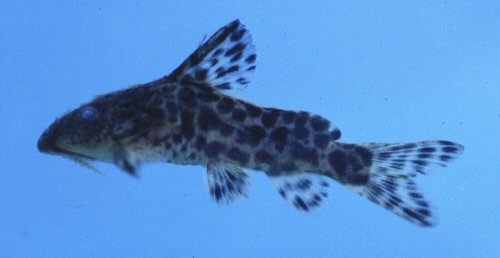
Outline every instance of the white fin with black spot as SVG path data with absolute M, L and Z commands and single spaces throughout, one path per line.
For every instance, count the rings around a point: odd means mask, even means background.
M 299 210 L 307 212 L 315 208 L 319 207 L 324 198 L 328 196 L 327 189 L 328 191 L 329 184 L 326 177 L 315 174 L 307 173 L 301 173 L 294 175 L 281 175 L 273 176 L 268 174 L 269 177 L 281 196 L 289 203 Z
M 207 167 L 207 179 L 211 198 L 220 204 L 229 204 L 236 198 L 240 196 L 247 197 L 250 183 L 249 177 L 243 170 L 238 167 L 221 163 L 210 163 Z
M 182 81 L 184 80 L 193 82 L 206 83 L 215 88 L 223 90 L 242 87 L 250 82 L 250 78 L 256 67 L 255 63 L 256 59 L 256 55 L 255 48 L 252 43 L 252 39 L 250 34 L 242 23 L 236 20 L 221 28 L 194 52 L 175 70 L 169 76 L 174 79 Z
M 382 206 L 399 216 L 419 226 L 434 226 L 437 222 L 436 213 L 415 184 L 414 177 L 418 174 L 426 174 L 429 168 L 436 166 L 444 167 L 451 161 L 458 157 L 463 151 L 463 146 L 452 142 L 444 141 L 426 141 L 409 144 L 361 144 L 373 153 L 373 161 L 368 182 L 363 185 L 354 185 L 346 184 L 344 185 L 357 193 Z

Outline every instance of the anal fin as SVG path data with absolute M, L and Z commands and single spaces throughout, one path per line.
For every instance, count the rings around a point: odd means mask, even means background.
M 327 189 L 328 191 L 329 184 L 326 177 L 320 175 L 308 173 L 301 173 L 294 175 L 282 175 L 274 176 L 268 175 L 274 185 L 282 197 L 289 203 L 299 210 L 307 212 L 315 208 L 319 207 L 324 198 L 328 196 Z
M 220 204 L 229 204 L 236 198 L 241 196 L 248 197 L 248 190 L 250 183 L 249 177 L 241 168 L 223 163 L 210 163 L 207 167 L 207 179 L 211 198 Z

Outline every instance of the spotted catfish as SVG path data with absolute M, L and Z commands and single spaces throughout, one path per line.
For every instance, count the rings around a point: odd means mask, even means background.
M 425 174 L 433 166 L 445 166 L 463 152 L 463 146 L 447 141 L 428 141 L 406 144 L 351 144 L 338 142 L 341 135 L 340 130 L 323 117 L 303 111 L 291 111 L 272 108 L 264 108 L 227 95 L 224 90 L 247 86 L 256 67 L 256 54 L 248 30 L 237 20 L 221 28 L 194 52 L 176 69 L 169 75 L 148 83 L 100 96 L 58 119 L 43 133 L 38 142 L 38 149 L 42 152 L 66 157 L 95 170 L 90 162 L 99 161 L 113 163 L 132 175 L 136 175 L 139 166 L 144 163 L 161 161 L 179 164 L 192 164 L 206 167 L 210 194 L 217 203 L 229 203 L 238 197 L 248 195 L 249 177 L 243 168 L 265 172 L 284 199 L 300 211 L 309 211 L 319 206 L 326 196 L 332 179 L 401 217 L 420 226 L 435 225 L 436 219 L 430 205 L 416 187 L 414 179 L 418 174 Z

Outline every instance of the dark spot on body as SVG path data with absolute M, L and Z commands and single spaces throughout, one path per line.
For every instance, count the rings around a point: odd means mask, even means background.
M 347 178 L 347 183 L 354 185 L 364 185 L 368 183 L 369 181 L 369 175 L 367 174 L 352 174 L 354 175 L 349 175 Z
M 214 102 L 219 100 L 220 98 L 220 96 L 211 92 L 202 92 L 204 93 L 199 93 L 198 96 L 199 99 L 204 102 Z
M 262 109 L 258 107 L 248 103 L 244 103 L 245 109 L 247 110 L 249 118 L 250 117 L 257 117 L 261 115 L 262 113 Z
M 246 113 L 243 109 L 237 108 L 235 109 L 234 109 L 232 113 L 232 117 L 235 121 L 239 122 L 243 122 L 246 118 L 247 114 Z
M 284 123 L 288 124 L 292 123 L 295 119 L 297 115 L 297 113 L 292 111 L 284 111 L 283 114 L 282 118 Z
M 309 118 L 309 113 L 301 111 L 302 112 L 298 112 L 295 120 L 294 123 L 296 127 L 304 127 Z
M 266 128 L 270 128 L 274 126 L 275 125 L 280 112 L 278 110 L 272 109 L 267 111 L 262 115 L 261 119 L 262 123 Z
M 217 105 L 217 110 L 221 112 L 222 113 L 227 113 L 231 111 L 234 107 L 236 103 L 235 102 L 233 99 L 226 97 L 224 97 Z
M 243 165 L 244 164 L 248 163 L 250 156 L 249 154 L 245 152 L 240 150 L 239 148 L 233 147 L 227 151 L 227 157 Z
M 279 165 L 276 169 L 280 170 L 284 172 L 291 172 L 299 170 L 294 162 L 286 162 L 286 163 Z
M 371 151 L 364 147 L 362 147 L 358 146 L 354 148 L 355 152 L 359 155 L 362 161 L 365 166 L 371 166 L 372 164 L 372 160 L 373 154 Z
M 172 142 L 173 140 L 174 144 L 180 144 L 182 141 L 182 136 L 179 134 L 174 134 L 172 137 Z
M 180 91 L 179 89 L 178 95 L 179 99 L 185 103 L 190 106 L 194 106 L 197 104 L 196 101 L 195 95 L 193 90 L 187 87 L 183 87 Z
M 196 52 L 194 53 L 188 58 L 189 60 L 189 65 L 192 67 L 197 66 L 203 59 L 203 57 L 199 55 L 200 54 Z
M 332 140 L 336 140 L 340 139 L 341 135 L 341 131 L 338 129 L 336 128 L 330 132 L 330 134 L 332 138 Z
M 254 126 L 250 126 L 245 128 L 246 129 L 241 129 L 237 131 L 237 137 L 236 141 L 241 143 L 245 143 L 253 146 L 258 145 L 261 141 L 266 135 L 266 132 L 261 126 L 255 125 Z
M 164 118 L 165 117 L 165 113 L 163 109 L 158 107 L 147 107 L 144 109 L 144 113 L 148 114 L 148 115 L 150 119 L 148 120 L 152 120 L 154 121 L 153 123 L 161 122 Z
M 206 138 L 204 136 L 200 135 L 198 135 L 196 139 L 195 146 L 197 150 L 199 150 L 203 149 L 206 145 Z
M 208 85 L 204 83 L 194 83 L 190 86 L 199 90 L 198 93 L 210 93 L 214 92 L 213 87 Z
M 200 109 L 200 113 L 198 116 L 198 125 L 201 130 L 205 131 L 209 131 L 214 130 L 220 127 L 221 122 L 219 118 L 216 113 L 212 110 L 208 108 L 202 108 Z
M 300 144 L 297 143 L 292 145 L 290 149 L 293 158 L 294 158 L 310 163 L 315 166 L 318 165 L 319 161 L 319 157 L 317 152 L 315 148 L 309 148 L 305 147 Z
M 272 141 L 279 142 L 283 143 L 286 142 L 288 135 L 288 128 L 284 127 L 278 127 L 271 132 L 270 136 Z
M 295 127 L 292 132 L 295 137 L 299 139 L 303 139 L 309 136 L 309 130 L 306 128 L 302 126 L 298 126 L 300 127 Z
M 168 120 L 173 123 L 177 122 L 178 118 L 178 109 L 176 104 L 174 103 L 176 102 L 168 101 L 166 104 L 166 108 Z
M 274 156 L 270 154 L 270 153 L 265 150 L 260 150 L 255 153 L 255 158 L 257 162 L 259 162 L 269 164 L 273 163 L 274 159 Z
M 315 136 L 314 134 L 313 142 L 315 146 L 321 149 L 325 149 L 328 145 L 330 140 L 330 136 L 326 134 L 316 134 Z
M 342 177 L 343 176 L 347 175 L 348 171 L 347 170 L 348 167 L 347 156 L 342 150 L 339 149 L 332 152 L 328 155 L 328 161 L 329 163 L 338 175 Z
M 224 151 L 225 147 L 225 145 L 220 142 L 216 141 L 215 141 L 208 143 L 206 147 L 205 148 L 205 155 L 209 158 L 214 158 L 218 157 L 220 153 Z
M 281 153 L 283 153 L 285 148 L 285 144 L 283 143 L 276 143 L 274 146 L 275 150 Z
M 359 161 L 359 160 L 355 159 L 357 160 L 355 160 L 351 162 L 350 160 L 351 167 L 353 172 L 356 173 L 360 172 L 364 167 Z
M 186 139 L 190 140 L 194 135 L 194 118 L 193 114 L 189 111 L 183 111 L 181 115 L 181 121 L 182 121 L 181 125 L 181 129 L 182 133 Z
M 330 126 L 330 122 L 327 120 L 319 116 L 313 116 L 310 121 L 310 124 L 314 131 L 322 131 L 326 130 Z
M 232 135 L 235 130 L 235 127 L 228 123 L 222 123 L 221 128 L 220 126 L 220 131 L 221 135 L 227 137 Z

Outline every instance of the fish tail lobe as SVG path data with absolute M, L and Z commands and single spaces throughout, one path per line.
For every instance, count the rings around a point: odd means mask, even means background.
M 333 158 L 332 162 L 338 162 L 342 164 L 335 164 L 337 180 L 353 191 L 399 216 L 417 225 L 429 227 L 437 224 L 437 217 L 435 211 L 419 190 L 415 182 L 415 176 L 422 174 L 426 174 L 434 167 L 445 167 L 462 153 L 464 149 L 462 145 L 447 141 L 423 141 L 418 143 L 400 144 L 381 144 L 377 143 L 355 144 L 345 144 L 344 148 L 337 149 L 337 154 L 330 154 L 329 158 Z M 342 155 L 346 157 L 338 157 Z

